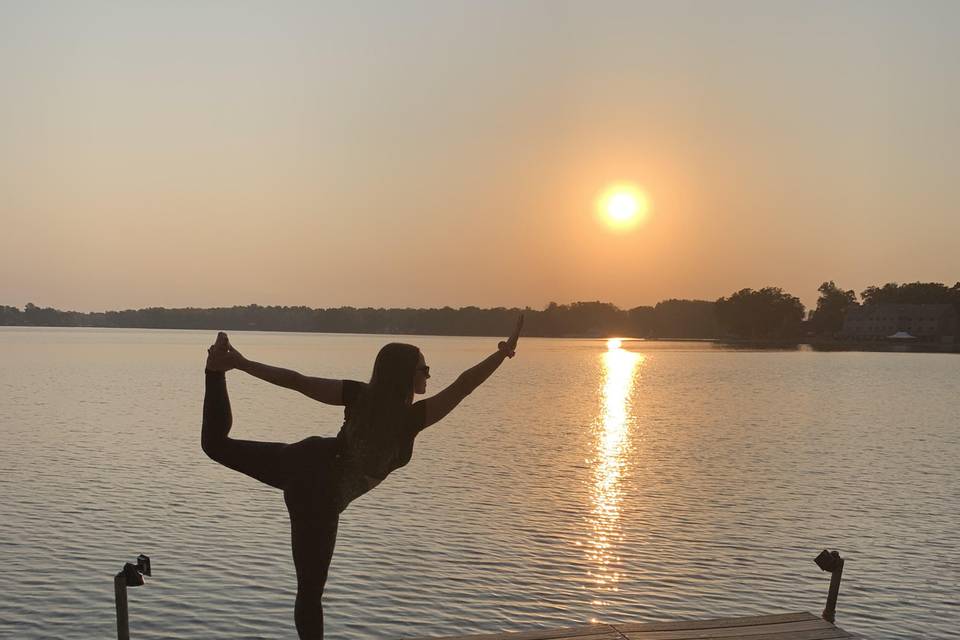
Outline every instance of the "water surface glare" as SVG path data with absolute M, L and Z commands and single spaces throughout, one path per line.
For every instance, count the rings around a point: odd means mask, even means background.
M 820 548 L 837 548 L 848 558 L 838 608 L 838 624 L 872 638 L 954 638 L 960 625 L 960 464 L 960 360 L 956 355 L 724 350 L 704 343 L 523 339 L 519 353 L 441 423 L 419 436 L 412 462 L 344 512 L 325 601 L 328 638 L 390 638 L 531 629 L 596 621 L 653 621 L 822 609 L 829 580 L 811 561 Z M 155 576 L 129 593 L 132 636 L 142 639 L 291 638 L 294 581 L 285 508 L 280 493 L 208 460 L 198 447 L 204 356 L 213 332 L 77 329 L 0 328 L 0 489 L 0 638 L 106 638 L 115 635 L 112 575 L 141 552 L 152 556 Z M 366 380 L 378 349 L 396 336 L 238 332 L 231 338 L 247 357 L 316 375 Z M 343 412 L 236 372 L 228 374 L 237 437 L 283 442 L 337 433 Z M 432 371 L 427 393 L 434 393 L 495 348 L 496 338 L 404 337 L 422 348 Z

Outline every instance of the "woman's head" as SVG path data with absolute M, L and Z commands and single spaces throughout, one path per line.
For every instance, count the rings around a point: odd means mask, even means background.
M 349 439 L 363 448 L 376 450 L 391 446 L 399 431 L 395 428 L 406 415 L 404 411 L 410 407 L 415 393 L 424 393 L 429 371 L 418 348 L 409 344 L 391 343 L 384 346 L 377 355 L 370 381 L 358 402 L 346 408 L 346 421 L 343 428 Z
M 397 402 L 411 402 L 415 393 L 422 394 L 426 389 L 426 381 L 430 376 L 423 355 L 417 347 L 402 343 L 389 343 L 382 348 L 376 358 L 370 384 L 379 400 L 390 404 Z

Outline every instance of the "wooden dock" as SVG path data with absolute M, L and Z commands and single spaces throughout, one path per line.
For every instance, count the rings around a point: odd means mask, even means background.
M 419 640 L 702 640 L 734 639 L 755 640 L 825 640 L 856 637 L 822 618 L 805 612 L 772 615 L 654 623 L 596 624 L 585 626 L 539 630 L 515 633 L 510 632 L 489 634 L 449 636 Z
M 824 550 L 813 560 L 822 570 L 832 574 L 825 609 L 820 617 L 804 612 L 704 620 L 639 623 L 593 624 L 585 626 L 535 630 L 522 632 L 507 632 L 422 638 L 418 640 L 724 640 L 828 640 L 844 638 L 863 638 L 849 633 L 833 624 L 844 564 L 844 560 L 837 551 Z M 137 564 L 129 563 L 114 577 L 116 601 L 118 640 L 129 640 L 126 588 L 144 584 L 143 575 L 152 575 L 150 558 L 142 554 L 137 559 Z

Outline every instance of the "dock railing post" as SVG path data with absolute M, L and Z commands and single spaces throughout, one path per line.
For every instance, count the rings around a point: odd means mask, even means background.
M 150 557 L 142 554 L 137 557 L 137 564 L 125 563 L 124 567 L 114 578 L 115 596 L 117 619 L 117 634 L 118 640 L 129 640 L 129 625 L 127 591 L 127 586 L 136 587 L 144 584 L 143 575 L 152 576 Z
M 120 571 L 114 578 L 115 595 L 117 619 L 117 634 L 118 640 L 129 640 L 129 632 L 128 607 L 126 589 L 126 577 L 124 571 Z
M 838 551 L 833 551 L 823 550 L 814 561 L 822 570 L 831 572 L 831 580 L 826 605 L 822 613 L 822 618 L 832 624 L 835 620 L 836 607 L 844 563 L 844 559 L 840 556 Z

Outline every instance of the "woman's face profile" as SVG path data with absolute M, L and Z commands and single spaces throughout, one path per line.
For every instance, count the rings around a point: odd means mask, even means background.
M 418 357 L 418 363 L 414 376 L 414 394 L 424 394 L 426 391 L 426 381 L 430 378 L 429 369 L 425 362 L 425 359 L 421 351 Z

